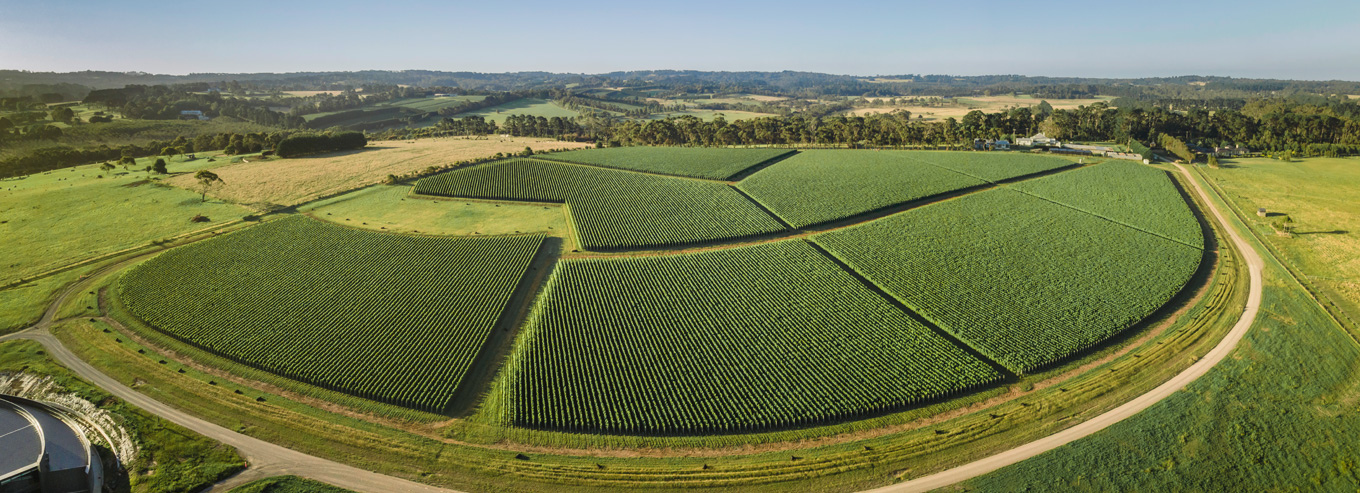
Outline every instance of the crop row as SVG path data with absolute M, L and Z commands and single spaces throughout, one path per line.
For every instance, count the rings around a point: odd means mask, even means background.
M 791 225 L 801 227 L 824 223 L 993 182 L 1043 172 L 1070 165 L 1070 161 L 1050 157 L 1005 153 L 855 150 L 809 150 L 798 154 L 753 174 L 740 182 L 737 186 Z
M 577 234 L 585 249 L 618 249 L 669 246 L 769 233 L 785 229 L 783 225 L 733 188 L 726 184 L 526 159 L 514 159 L 450 172 L 419 180 L 414 191 L 421 194 L 490 199 L 568 203 Z
M 1125 224 L 1201 249 L 1204 244 L 1203 231 L 1192 210 L 1165 171 L 1126 161 L 1111 161 L 1081 169 L 1010 185 L 1014 189 Z
M 1201 250 L 1035 197 L 1007 189 L 996 189 L 916 209 L 865 224 L 814 236 L 814 241 L 928 320 L 1014 372 L 1026 372 L 1081 351 L 1128 328 L 1166 303 L 1190 280 L 1202 257 Z
M 120 296 L 132 313 L 163 332 L 223 356 L 300 381 L 378 401 L 437 412 L 448 405 L 545 237 L 539 236 L 472 238 L 437 238 L 390 235 L 341 227 L 299 216 L 270 222 L 211 240 L 171 250 L 129 271 L 119 282 Z
M 827 222 L 951 191 L 984 184 L 982 180 L 910 159 L 908 151 L 839 150 L 807 150 L 762 170 L 741 181 L 737 186 L 791 225 L 801 227 Z
M 905 314 L 804 240 L 787 241 L 675 256 L 564 260 L 558 265 L 531 316 L 500 383 L 494 411 L 511 424 L 537 428 L 613 433 L 670 434 L 733 432 L 814 424 L 894 409 L 992 381 L 1001 376 L 993 369 Z
M 787 149 L 742 149 L 687 147 L 614 147 L 602 149 L 589 149 L 554 153 L 542 156 L 543 159 L 645 172 L 719 180 L 725 180 L 750 168 L 795 152 Z

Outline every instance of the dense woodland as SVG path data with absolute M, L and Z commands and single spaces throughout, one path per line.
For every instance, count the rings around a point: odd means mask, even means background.
M 1243 145 L 1257 151 L 1309 155 L 1354 154 L 1360 145 L 1360 106 L 1348 96 L 1360 94 L 1360 83 L 1339 81 L 1311 82 L 1198 77 L 1135 79 L 1096 79 L 1005 76 L 959 77 L 909 74 L 871 78 L 808 73 L 656 71 L 588 75 L 536 73 L 484 74 L 423 71 L 165 76 L 93 72 L 58 75 L 0 70 L 0 175 L 11 176 L 89 162 L 154 155 L 167 146 L 192 150 L 227 149 L 234 153 L 271 149 L 292 132 L 360 130 L 375 138 L 411 138 L 430 135 L 479 135 L 502 134 L 597 142 L 603 145 L 811 145 L 862 146 L 964 145 L 975 139 L 1011 139 L 1040 132 L 1064 141 L 1140 142 L 1158 148 L 1167 134 L 1193 149 Z M 988 112 L 974 110 L 962 117 L 929 122 L 904 110 L 868 116 L 847 116 L 848 110 L 861 107 L 950 105 L 952 97 L 1026 94 L 1038 100 L 1102 96 L 1114 99 L 1073 109 L 1055 109 L 1048 103 Z M 525 99 L 547 100 L 581 115 L 575 118 L 509 114 L 498 124 L 482 117 L 457 116 Z M 732 121 L 684 116 L 655 119 L 685 109 L 747 112 L 773 115 Z M 402 104 L 438 94 L 468 96 L 432 106 Z M 201 111 L 214 125 L 180 121 L 186 111 Z M 725 94 L 777 96 L 783 100 L 717 98 Z M 142 132 L 140 122 L 158 122 L 161 133 Z M 323 91 L 332 93 L 290 94 L 283 91 Z

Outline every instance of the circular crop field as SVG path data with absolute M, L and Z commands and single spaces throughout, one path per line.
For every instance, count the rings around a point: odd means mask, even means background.
M 488 163 L 421 179 L 403 201 L 431 209 L 461 207 L 468 201 L 524 202 L 566 217 L 567 228 L 502 235 L 444 236 L 390 233 L 320 212 L 288 216 L 167 252 L 128 271 L 118 283 L 118 296 L 131 315 L 169 336 L 244 365 L 308 385 L 381 404 L 439 415 L 469 414 L 478 423 L 536 430 L 647 436 L 738 434 L 840 423 L 933 403 L 1068 362 L 1135 326 L 1180 294 L 1205 259 L 1204 230 L 1174 181 L 1162 170 L 1120 160 L 1090 164 L 1031 154 L 970 152 L 623 148 L 575 151 Z

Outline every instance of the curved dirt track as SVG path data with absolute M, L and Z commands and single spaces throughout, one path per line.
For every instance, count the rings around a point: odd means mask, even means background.
M 1259 254 L 1239 234 L 1201 186 L 1182 165 L 1175 165 L 1191 184 L 1246 261 L 1250 275 L 1250 285 L 1246 306 L 1242 315 L 1223 340 L 1197 362 L 1158 387 L 1112 410 L 1057 433 L 976 461 L 930 475 L 872 490 L 869 493 L 901 493 L 930 491 L 983 475 L 1054 449 L 1107 428 L 1165 399 L 1205 374 L 1231 353 L 1253 324 L 1260 307 L 1263 291 L 1263 261 Z
M 51 304 L 39 323 L 23 331 L 5 336 L 1 340 L 22 338 L 38 341 L 61 363 L 78 375 L 114 395 L 153 414 L 236 448 L 247 460 L 250 468 L 208 490 L 222 491 L 251 480 L 282 474 L 298 475 L 360 492 L 457 492 L 360 469 L 300 452 L 244 435 L 197 418 L 131 389 L 81 360 L 68 350 L 48 330 L 59 307 L 70 295 L 84 288 L 97 274 L 128 265 L 144 257 L 140 256 L 104 268 L 68 288 Z M 929 491 L 985 474 L 1046 452 L 1111 426 L 1168 397 L 1206 373 L 1232 351 L 1250 328 L 1258 312 L 1262 296 L 1262 259 L 1236 231 L 1198 183 L 1183 166 L 1177 165 L 1190 182 L 1246 260 L 1250 271 L 1250 288 L 1245 312 L 1224 339 L 1199 361 L 1160 386 L 1110 411 L 1060 432 L 977 461 L 927 476 L 873 490 L 872 493 Z

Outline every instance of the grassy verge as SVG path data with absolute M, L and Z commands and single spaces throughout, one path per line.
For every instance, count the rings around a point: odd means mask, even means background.
M 0 373 L 25 373 L 52 378 L 59 392 L 72 393 L 112 414 L 122 427 L 127 430 L 140 450 L 135 460 L 126 466 L 126 473 L 120 475 L 114 468 L 106 468 L 113 491 L 150 492 L 177 492 L 198 490 L 232 474 L 244 467 L 244 461 L 230 448 L 128 405 L 80 379 L 46 355 L 41 345 L 32 341 L 0 341 Z M 68 323 L 93 327 L 89 321 Z M 106 448 L 101 455 L 112 456 Z
M 353 493 L 348 490 L 323 483 L 295 476 L 278 476 L 258 480 L 232 489 L 229 493 Z

